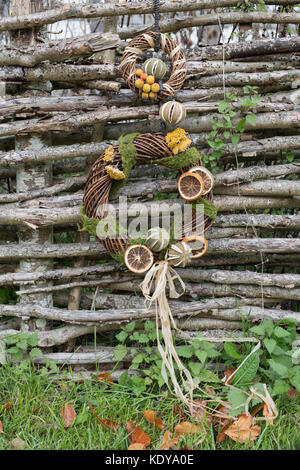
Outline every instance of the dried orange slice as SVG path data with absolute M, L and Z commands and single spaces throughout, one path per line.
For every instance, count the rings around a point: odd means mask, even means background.
M 150 269 L 154 261 L 153 255 L 150 249 L 143 245 L 132 245 L 127 248 L 125 252 L 124 259 L 125 263 L 129 270 L 135 273 L 143 273 Z
M 198 198 L 203 194 L 204 188 L 204 184 L 202 178 L 196 173 L 188 172 L 184 172 L 180 177 L 178 181 L 178 191 L 182 198 L 188 201 L 192 201 Z
M 196 259 L 201 257 L 202 256 L 206 253 L 208 248 L 208 244 L 207 240 L 203 237 L 197 235 L 193 235 L 185 238 L 181 241 L 190 244 L 190 246 L 192 250 L 192 259 Z
M 202 178 L 204 185 L 204 190 L 202 194 L 203 195 L 205 195 L 211 191 L 213 187 L 214 183 L 214 179 L 212 174 L 209 170 L 202 166 L 199 166 L 189 169 L 189 173 L 190 172 L 197 174 Z

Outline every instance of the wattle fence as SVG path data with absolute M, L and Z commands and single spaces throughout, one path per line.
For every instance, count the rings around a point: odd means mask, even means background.
M 114 347 L 102 342 L 106 332 L 116 332 L 133 319 L 142 330 L 144 319 L 155 318 L 155 311 L 146 312 L 139 287 L 141 279 L 111 259 L 101 244 L 87 233 L 78 231 L 79 213 L 88 172 L 93 163 L 110 143 L 115 143 L 120 135 L 132 132 L 157 132 L 160 128 L 158 105 L 143 102 L 129 90 L 121 76 L 119 65 L 126 42 L 139 33 L 153 29 L 153 2 L 64 3 L 47 0 L 13 0 L 8 3 L 7 16 L 0 17 L 0 90 L 2 95 L 0 110 L 0 286 L 9 298 L 0 307 L 0 345 L 8 334 L 38 331 L 38 346 L 44 350 L 44 356 L 35 360 L 41 364 L 48 357 L 60 364 L 69 364 L 78 372 L 89 373 L 95 369 L 95 358 L 103 371 L 112 369 Z M 214 200 L 219 209 L 215 224 L 206 234 L 209 244 L 209 253 L 178 272 L 186 284 L 186 295 L 169 303 L 178 326 L 192 337 L 197 331 L 217 341 L 227 338 L 244 341 L 242 316 L 252 322 L 268 317 L 276 321 L 286 317 L 295 318 L 300 326 L 300 213 L 300 42 L 300 11 L 291 0 L 273 0 L 245 3 L 235 0 L 187 0 L 183 2 L 161 1 L 160 30 L 179 40 L 187 57 L 187 79 L 177 97 L 185 106 L 188 114 L 183 126 L 215 176 Z M 242 102 L 252 88 L 260 97 L 252 112 L 256 115 L 255 124 L 247 122 L 237 145 L 226 142 L 217 161 L 207 139 L 215 121 L 221 119 L 219 104 L 227 93 L 235 96 L 232 105 L 238 120 L 243 114 Z M 140 164 L 133 172 L 127 185 L 118 193 L 150 206 L 158 199 L 170 202 L 169 194 L 177 191 L 177 182 L 170 178 L 166 168 Z M 62 39 L 56 37 L 53 31 L 75 20 L 89 26 L 86 34 Z M 115 377 L 130 365 L 130 357 L 126 357 L 113 372 Z M 92 342 L 97 332 L 96 353 Z M 11 291 L 16 291 L 17 301 Z

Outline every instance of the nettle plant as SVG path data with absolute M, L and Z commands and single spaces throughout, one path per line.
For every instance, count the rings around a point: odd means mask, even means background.
M 19 370 L 22 371 L 28 370 L 32 367 L 34 358 L 43 356 L 43 351 L 38 347 L 38 335 L 37 331 L 32 334 L 22 332 L 15 334 L 6 336 L 5 339 L 7 362 L 15 366 L 17 365 Z M 47 359 L 45 361 L 45 366 L 39 369 L 39 375 L 57 374 L 59 370 L 55 362 Z
M 284 319 L 276 324 L 270 319 L 264 319 L 260 324 L 250 328 L 250 332 L 262 340 L 262 354 L 260 362 L 260 373 L 265 380 L 272 383 L 273 387 L 273 396 L 282 394 L 288 391 L 293 387 L 300 391 L 300 347 L 292 348 L 292 345 L 297 336 L 296 325 L 296 320 L 292 319 Z
M 119 342 L 115 350 L 115 360 L 122 361 L 129 354 L 132 358 L 132 363 L 129 369 L 139 372 L 140 376 L 135 375 L 129 379 L 127 372 L 123 373 L 119 380 L 120 385 L 125 385 L 130 388 L 135 392 L 140 392 L 145 390 L 147 386 L 152 386 L 160 388 L 166 385 L 161 374 L 161 369 L 162 361 L 161 356 L 156 346 L 156 340 L 157 336 L 155 322 L 150 321 L 146 321 L 144 325 L 144 331 L 135 331 L 135 322 L 128 323 L 116 337 Z M 182 346 L 178 348 L 178 354 L 189 369 L 193 377 L 196 382 L 213 383 L 222 383 L 218 376 L 207 368 L 212 360 L 213 360 L 221 354 L 214 346 L 213 344 L 199 338 L 195 338 L 189 345 Z M 159 330 L 159 338 L 161 342 L 162 336 Z
M 240 140 L 242 135 L 245 131 L 247 122 L 254 127 L 256 124 L 256 116 L 251 110 L 259 103 L 260 99 L 258 92 L 258 87 L 249 85 L 243 87 L 244 96 L 242 100 L 232 93 L 226 93 L 226 99 L 219 102 L 218 110 L 221 116 L 220 119 L 211 119 L 212 130 L 207 137 L 207 142 L 213 151 L 210 155 L 203 157 L 204 164 L 210 164 L 211 170 L 216 168 L 218 159 L 222 156 L 222 150 L 230 141 L 234 148 L 236 147 Z M 238 120 L 236 118 L 239 114 L 243 116 Z
M 218 391 L 224 399 L 229 401 L 235 413 L 239 414 L 248 397 L 247 392 L 250 386 L 254 385 L 258 392 L 265 382 L 272 396 L 283 394 L 293 387 L 300 392 L 300 348 L 291 348 L 297 335 L 296 328 L 296 321 L 292 319 L 285 319 L 276 324 L 270 319 L 264 319 L 261 323 L 250 328 L 244 332 L 245 336 L 249 334 L 256 337 L 261 344 L 258 350 L 250 354 L 254 343 L 243 343 L 237 346 L 232 342 L 228 341 L 216 345 L 202 338 L 200 334 L 184 346 L 178 346 L 178 354 L 190 372 L 195 382 L 200 387 L 208 385 Z M 156 330 L 155 323 L 147 320 L 144 325 L 144 331 L 135 331 L 135 322 L 128 323 L 115 338 L 120 342 L 115 349 L 115 360 L 119 362 L 127 359 L 132 361 L 130 369 L 138 373 L 130 377 L 125 371 L 119 379 L 119 384 L 127 387 L 137 394 L 144 392 L 149 386 L 160 389 L 166 385 L 161 375 L 161 357 L 156 346 Z M 222 378 L 224 374 L 224 368 L 231 367 L 235 372 L 230 389 L 223 385 Z

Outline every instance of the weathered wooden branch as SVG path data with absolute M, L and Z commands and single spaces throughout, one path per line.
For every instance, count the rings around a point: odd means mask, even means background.
M 284 84 L 286 85 L 290 83 L 292 87 L 294 82 L 295 88 L 299 82 L 300 76 L 300 70 L 278 70 L 276 71 L 268 72 L 246 73 L 238 71 L 225 74 L 224 78 L 227 86 L 241 86 L 241 84 L 246 85 L 264 86 L 278 84 Z M 223 76 L 221 74 L 206 77 L 202 77 L 191 80 L 190 86 L 210 88 L 222 86 L 223 80 Z
M 216 186 L 214 189 L 214 193 L 220 195 L 228 195 L 235 196 L 233 195 L 250 196 L 300 196 L 300 180 L 296 181 L 286 180 L 263 180 L 261 181 L 251 182 L 251 183 L 227 187 L 223 186 Z
M 0 124 L 0 136 L 19 135 L 26 132 L 37 133 L 49 131 L 59 131 L 74 130 L 81 127 L 102 122 L 149 118 L 149 115 L 158 116 L 159 107 L 155 105 L 151 106 L 143 106 L 132 108 L 114 108 L 108 109 L 104 107 L 92 112 L 72 114 L 73 113 L 59 113 L 47 119 L 34 119 Z M 300 127 L 300 113 L 297 109 L 293 111 L 269 112 L 264 112 L 257 114 L 255 130 Z M 214 113 L 196 118 L 187 118 L 185 121 L 185 129 L 191 133 L 197 133 L 205 131 L 210 131 L 212 128 L 212 119 L 217 119 L 219 115 Z M 139 131 L 143 132 L 143 127 L 148 126 L 147 132 L 155 132 L 159 131 L 159 119 L 149 121 L 129 123 L 120 125 L 118 124 L 116 128 L 120 134 L 123 130 L 131 132 L 131 128 L 135 127 L 135 132 Z M 201 105 L 194 103 L 192 106 L 193 113 L 197 110 L 201 109 Z M 253 130 L 253 126 L 246 122 L 246 129 Z M 238 117 L 234 120 L 238 121 Z
M 224 284 L 253 284 L 257 285 L 285 287 L 287 289 L 291 289 L 296 286 L 300 286 L 300 275 L 294 274 L 280 274 L 258 273 L 250 271 L 243 271 L 242 279 L 239 271 L 212 270 L 194 269 L 190 267 L 183 269 L 177 269 L 182 279 L 194 282 L 201 281 L 207 281 Z M 33 285 L 36 281 L 45 280 L 59 280 L 67 278 L 79 278 L 84 276 L 85 280 L 90 275 L 101 275 L 118 271 L 119 264 L 115 262 L 108 262 L 103 264 L 85 267 L 79 267 L 73 268 L 69 267 L 41 272 L 23 272 L 11 273 L 0 275 L 0 285 L 19 285 L 32 283 Z
M 176 32 L 182 29 L 209 25 L 230 24 L 251 24 L 255 23 L 272 24 L 300 24 L 299 14 L 295 13 L 287 13 L 251 12 L 229 12 L 227 13 L 223 13 L 194 16 L 189 16 L 172 19 L 168 19 L 160 22 L 160 32 L 165 33 Z M 139 33 L 153 30 L 154 24 L 148 24 L 144 26 L 137 26 L 119 29 L 119 35 L 121 39 L 126 39 L 134 37 L 135 35 Z
M 37 204 L 24 201 L 23 204 L 28 204 L 28 207 L 18 208 L 14 203 L 3 206 L 0 215 L 0 225 L 4 225 L 8 224 L 15 225 L 24 224 L 38 227 L 58 224 L 75 223 L 80 222 L 79 212 L 82 196 L 79 192 L 73 195 L 41 199 Z M 256 209 L 264 210 L 267 208 L 300 208 L 300 199 L 296 197 L 295 198 L 243 196 L 215 196 L 214 200 L 218 207 L 219 212 L 228 212 L 249 210 Z M 151 202 L 144 202 L 144 207 L 148 209 L 153 214 L 162 214 L 169 215 L 173 205 L 173 209 L 184 205 L 184 201 L 180 199 L 169 199 L 161 201 L 159 205 L 155 201 Z M 128 206 L 129 213 L 136 209 L 136 203 L 129 203 Z M 120 194 L 130 196 L 127 186 Z M 114 204 L 112 206 L 118 209 L 118 205 Z
M 95 95 L 80 95 L 68 97 L 54 96 L 45 98 L 41 97 L 23 98 L 19 98 L 0 102 L 1 106 L 0 113 L 0 121 L 8 121 L 14 118 L 24 118 L 38 116 L 45 116 L 49 117 L 54 111 L 63 112 L 88 111 L 97 109 L 107 105 L 111 108 L 114 102 L 120 106 L 120 100 L 110 100 L 106 97 Z M 272 112 L 289 111 L 293 110 L 293 105 L 289 103 L 279 102 L 271 102 L 268 100 L 263 100 L 253 108 L 253 112 L 257 113 L 262 112 Z M 205 102 L 189 101 L 184 105 L 188 113 L 201 113 L 214 112 L 218 110 L 218 102 Z M 241 107 L 240 102 L 236 102 L 233 107 L 240 111 Z M 158 114 L 159 107 L 155 108 L 151 108 L 149 112 Z M 93 83 L 93 81 L 85 83 Z M 89 88 L 93 88 L 92 84 Z
M 276 54 L 276 56 L 283 53 L 291 53 L 300 51 L 300 37 L 294 36 L 294 37 L 266 40 L 262 39 L 249 42 L 239 42 L 226 44 L 224 48 L 221 46 L 207 46 L 203 48 L 195 48 L 194 54 L 204 59 L 211 60 L 222 60 L 224 55 L 224 59 L 236 59 L 250 56 L 255 57 L 265 55 Z
M 116 5 L 112 3 L 102 4 L 81 4 L 73 3 L 57 9 L 49 10 L 44 13 L 39 13 L 14 17 L 10 17 L 2 18 L 0 22 L 0 31 L 11 30 L 41 26 L 47 24 L 51 24 L 60 21 L 73 18 L 99 18 L 109 16 L 116 16 L 153 13 L 154 10 L 152 2 L 146 0 L 142 3 L 127 1 L 126 5 L 121 3 Z M 200 0 L 196 2 L 192 1 L 179 2 L 161 1 L 160 9 L 161 13 L 181 11 L 193 11 L 205 9 L 226 7 L 230 6 L 234 6 L 238 4 L 238 0 Z M 265 4 L 288 5 L 294 5 L 293 0 L 266 0 Z
M 88 144 L 76 144 L 63 147 L 59 147 L 51 146 L 39 151 L 29 150 L 5 152 L 0 152 L 0 166 L 9 166 L 18 165 L 22 163 L 38 163 L 44 161 L 58 160 L 68 158 L 73 158 L 80 157 L 83 155 L 96 157 L 101 155 L 101 154 L 108 145 L 103 142 L 93 142 Z M 77 162 L 72 161 L 72 166 Z
M 191 317 L 194 321 L 194 317 L 200 314 L 207 316 L 212 320 L 210 324 L 212 329 L 218 328 L 216 321 L 220 319 L 227 321 L 236 323 L 237 328 L 241 319 L 241 314 L 245 316 L 249 316 L 251 321 L 256 321 L 266 317 L 270 318 L 274 321 L 279 321 L 285 318 L 294 318 L 300 324 L 300 314 L 296 312 L 268 308 L 266 309 L 245 303 L 250 299 L 239 299 L 240 308 L 236 308 L 236 298 L 218 298 L 216 299 L 208 299 L 201 301 L 196 301 L 185 303 L 172 309 L 172 313 L 176 318 Z M 42 318 L 65 322 L 65 323 L 100 326 L 105 323 L 110 324 L 110 326 L 115 323 L 119 329 L 120 322 L 155 318 L 155 311 L 151 310 L 137 310 L 133 309 L 88 311 L 82 310 L 71 310 L 52 308 L 44 308 L 38 305 L 33 304 L 24 306 L 20 309 L 15 306 L 5 305 L 0 305 L 0 315 L 5 316 L 24 317 L 28 316 L 38 318 Z M 192 325 L 188 323 L 192 321 L 187 319 L 184 323 L 187 329 Z M 209 321 L 206 317 L 206 323 L 209 324 Z M 197 318 L 197 324 L 201 322 Z
M 44 63 L 33 67 L 27 68 L 19 66 L 4 66 L 0 67 L 0 79 L 4 81 L 15 81 L 21 83 L 25 81 L 34 82 L 38 80 L 49 80 L 53 82 L 64 82 L 69 83 L 71 87 L 75 84 L 89 87 L 89 83 L 102 80 L 104 89 L 108 90 L 112 87 L 112 91 L 117 91 L 121 83 L 106 81 L 119 79 L 121 75 L 120 67 L 112 64 L 94 64 L 86 65 L 82 64 L 78 65 L 70 64 L 52 64 Z M 228 60 L 224 62 L 219 60 L 205 60 L 204 62 L 200 56 L 193 56 L 187 60 L 187 81 L 185 84 L 185 90 L 180 91 L 178 96 L 181 100 L 185 100 L 185 92 L 189 87 L 189 80 L 196 77 L 216 75 L 215 79 L 218 79 L 217 74 L 229 74 L 238 72 L 242 73 L 269 72 L 285 71 L 290 68 L 292 73 L 295 72 L 295 60 L 287 58 L 283 61 L 264 62 L 260 61 L 254 62 L 236 62 Z M 129 99 L 134 97 L 125 89 L 121 93 Z
M 300 124 L 300 112 L 295 110 L 294 111 L 271 113 L 260 113 L 256 115 L 256 123 L 255 128 L 249 124 L 246 124 L 246 129 L 250 131 L 256 131 L 270 129 L 284 129 L 299 128 Z M 140 121 L 121 124 L 109 124 L 106 126 L 105 139 L 110 140 L 117 139 L 120 133 L 142 132 L 159 132 L 159 122 L 157 119 L 152 121 Z M 184 125 L 186 131 L 192 134 L 195 133 L 208 132 L 212 130 L 212 119 L 217 119 L 221 116 L 215 112 L 204 116 L 185 118 Z M 17 131 L 16 127 L 11 129 L 12 133 Z M 3 123 L 0 127 L 0 133 L 1 131 L 1 126 L 5 126 Z M 238 118 L 233 122 L 236 123 Z
M 18 65 L 26 67 L 32 67 L 43 61 L 57 62 L 61 62 L 72 57 L 86 56 L 104 50 L 117 47 L 119 43 L 119 35 L 107 33 L 106 34 L 94 33 L 85 36 L 50 42 L 45 46 L 30 46 L 17 49 L 13 47 L 1 46 L 0 49 L 0 66 Z
M 283 177 L 292 174 L 300 174 L 300 162 L 295 161 L 295 163 L 279 165 L 262 166 L 253 166 L 245 168 L 240 168 L 236 170 L 229 170 L 225 172 L 216 174 L 214 180 L 215 178 L 215 186 L 230 186 L 235 185 L 238 183 L 246 183 L 267 178 L 274 178 Z M 300 144 L 300 135 L 299 137 L 299 146 Z M 258 148 L 260 143 L 257 143 Z M 251 141 L 250 146 L 251 148 Z

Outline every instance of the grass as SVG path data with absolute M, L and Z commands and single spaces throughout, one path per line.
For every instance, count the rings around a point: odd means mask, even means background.
M 0 370 L 0 405 L 13 401 L 14 406 L 0 413 L 4 434 L 0 434 L 0 450 L 10 449 L 12 440 L 18 437 L 25 442 L 25 449 L 36 450 L 127 450 L 129 443 L 124 424 L 129 420 L 142 427 L 151 438 L 150 449 L 157 449 L 162 443 L 163 431 L 158 430 L 145 420 L 143 413 L 145 409 L 153 409 L 166 425 L 166 429 L 173 431 L 180 418 L 173 416 L 172 407 L 175 401 L 169 394 L 144 393 L 136 397 L 127 389 L 118 385 L 109 386 L 99 382 L 86 381 L 82 383 L 66 382 L 58 382 L 50 377 L 42 377 L 32 369 L 23 373 L 18 367 L 2 366 Z M 290 399 L 284 396 L 277 403 L 279 410 L 279 416 L 272 427 L 263 423 L 260 435 L 252 445 L 236 443 L 228 438 L 219 445 L 220 449 L 243 450 L 251 448 L 257 450 L 289 450 L 300 449 L 299 427 L 300 423 L 300 408 L 299 399 Z M 67 402 L 76 409 L 77 417 L 70 429 L 64 429 L 60 416 L 60 409 Z M 116 434 L 107 430 L 100 425 L 89 409 L 90 401 L 99 417 L 113 419 L 122 425 Z M 212 428 L 208 426 L 206 438 L 196 449 L 215 450 Z M 180 442 L 184 445 L 190 447 L 199 440 L 199 434 L 184 437 Z

